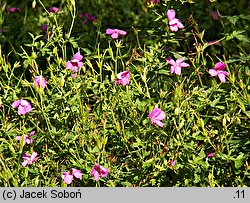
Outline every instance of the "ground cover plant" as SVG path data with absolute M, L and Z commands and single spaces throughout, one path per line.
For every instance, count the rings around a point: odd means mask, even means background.
M 58 0 L 45 1 L 39 0 L 14 1 L 5 0 L 0 3 L 0 186 L 81 186 L 99 187 L 190 186 L 216 187 L 237 186 L 250 186 L 250 135 L 249 128 L 250 108 L 249 81 L 250 69 L 250 38 L 250 4 L 248 0 L 233 0 L 229 1 L 209 0 L 96 0 L 92 1 Z

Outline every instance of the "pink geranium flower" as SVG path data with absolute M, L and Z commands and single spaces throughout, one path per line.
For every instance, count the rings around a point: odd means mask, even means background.
M 226 66 L 224 63 L 220 62 L 219 62 L 215 64 L 214 69 L 210 69 L 209 72 L 210 75 L 213 76 L 218 76 L 221 82 L 224 83 L 226 82 L 226 76 L 229 76 L 228 72 L 223 70 L 227 67 Z
M 174 32 L 178 31 L 178 29 L 180 29 L 184 28 L 184 26 L 178 18 L 175 18 L 175 14 L 176 15 L 174 10 L 172 9 L 170 10 L 168 10 L 167 13 L 168 21 L 169 19 L 170 30 Z
M 24 162 L 22 164 L 24 167 L 28 165 L 31 165 L 32 164 L 38 159 L 36 151 L 35 153 L 34 151 L 30 157 L 26 152 L 22 157 L 24 160 Z
M 150 112 L 149 116 L 148 116 L 151 121 L 152 124 L 155 124 L 161 127 L 165 126 L 164 125 L 161 121 L 162 120 L 166 117 L 165 113 L 159 108 L 155 108 Z
M 55 7 L 52 7 L 48 9 L 49 12 L 54 13 L 59 11 L 59 8 Z
M 181 58 L 180 58 L 175 61 L 173 59 L 169 58 L 168 57 L 167 61 L 171 66 L 170 72 L 171 74 L 175 72 L 175 74 L 180 75 L 181 73 L 181 68 L 191 66 L 188 64 L 183 62 L 185 58 L 183 57 Z
M 100 178 L 100 176 L 104 178 L 107 176 L 109 171 L 108 168 L 105 168 L 101 166 L 98 164 L 96 164 L 93 168 L 92 166 L 92 171 L 91 175 L 93 176 L 96 181 L 98 181 Z
M 127 69 L 127 71 L 124 71 L 118 74 L 117 75 L 117 85 L 120 85 L 121 82 L 124 86 L 128 84 L 129 84 L 130 78 L 130 73 Z
M 66 64 L 66 68 L 69 69 L 70 69 L 75 72 L 78 72 L 78 68 L 81 67 L 83 67 L 83 62 L 80 61 L 84 58 L 83 57 L 80 53 L 81 52 L 77 52 L 72 59 L 73 60 L 68 61 Z
M 111 35 L 111 36 L 113 39 L 117 39 L 119 36 L 120 35 L 126 35 L 127 33 L 125 31 L 117 29 L 112 29 L 108 28 L 106 31 L 106 34 Z
M 23 139 L 24 143 L 25 145 L 25 143 L 29 144 L 33 143 L 33 139 L 32 141 L 31 136 L 33 136 L 35 133 L 35 131 L 33 131 L 28 135 L 24 135 Z M 22 136 L 16 136 L 16 140 L 19 140 L 17 141 L 21 140 Z
M 72 168 L 67 172 L 63 172 L 62 177 L 63 181 L 68 184 L 71 184 L 74 178 L 74 177 L 80 179 L 82 179 L 82 174 L 81 170 L 75 169 L 76 168 Z
M 28 101 L 21 99 L 22 100 L 18 100 L 12 103 L 12 107 L 15 108 L 19 107 L 18 108 L 18 113 L 19 115 L 23 115 L 30 112 L 32 110 L 32 106 L 31 105 Z
M 34 79 L 34 86 L 38 87 L 42 87 L 44 89 L 46 87 L 47 83 L 46 79 L 42 76 L 35 76 Z

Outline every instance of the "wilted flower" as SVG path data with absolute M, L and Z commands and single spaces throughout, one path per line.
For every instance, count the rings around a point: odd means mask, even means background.
M 118 74 L 117 75 L 117 85 L 120 85 L 121 82 L 124 86 L 128 84 L 129 84 L 130 78 L 130 73 L 127 69 L 127 71 L 124 71 Z
M 213 20 L 217 20 L 221 17 L 218 11 L 211 11 L 210 14 Z
M 75 169 L 76 168 L 72 168 L 67 172 L 63 172 L 62 177 L 63 181 L 68 184 L 69 184 L 73 181 L 74 177 L 80 179 L 82 179 L 82 174 L 81 170 Z
M 74 56 L 72 60 L 71 60 L 66 63 L 66 68 L 69 69 L 70 69 L 75 72 L 78 72 L 78 68 L 81 67 L 83 67 L 83 62 L 80 61 L 84 58 L 83 57 L 80 53 L 81 52 L 77 52 Z
M 96 164 L 93 168 L 92 166 L 92 171 L 91 175 L 93 176 L 96 181 L 98 181 L 100 178 L 100 176 L 104 178 L 107 176 L 109 171 L 108 168 L 104 168 L 98 164 Z
M 42 24 L 41 26 L 41 30 L 44 34 L 45 33 L 47 32 L 47 28 L 48 26 L 44 24 Z
M 0 34 L 3 33 L 8 32 L 4 29 L 0 29 Z
M 219 40 L 213 40 L 215 41 L 210 41 L 205 43 L 205 45 L 209 46 L 212 45 L 220 45 L 221 44 Z
M 38 87 L 42 87 L 44 90 L 45 86 L 46 88 L 47 82 L 43 76 L 35 76 L 34 79 L 34 86 Z
M 113 39 L 117 39 L 119 36 L 120 35 L 126 35 L 127 33 L 125 31 L 117 29 L 112 29 L 108 28 L 106 31 L 106 34 L 111 35 L 111 36 Z
M 55 7 L 52 7 L 48 9 L 49 12 L 54 13 L 59 11 L 59 8 Z
M 80 18 L 83 18 L 84 17 L 83 13 L 80 13 L 78 14 Z
M 86 13 L 85 16 L 89 21 L 94 21 L 95 23 L 96 19 L 96 16 L 91 16 L 90 13 Z
M 175 61 L 173 59 L 169 58 L 168 57 L 167 61 L 171 66 L 170 72 L 171 74 L 175 72 L 175 74 L 180 75 L 181 73 L 181 68 L 191 66 L 188 64 L 183 62 L 185 58 L 183 57 L 181 58 L 180 58 Z
M 71 75 L 73 79 L 74 77 L 74 80 L 77 76 L 77 73 L 76 75 L 75 73 Z
M 91 14 L 90 13 L 86 13 L 85 16 L 85 17 L 86 19 L 82 22 L 85 24 L 87 24 L 88 21 L 91 21 L 96 22 L 97 18 L 96 20 L 96 16 L 91 16 Z M 81 13 L 79 13 L 79 17 L 82 18 L 84 17 L 84 15 Z
M 173 168 L 175 166 L 176 162 L 175 160 L 169 160 L 168 164 L 169 163 L 168 165 L 171 165 Z
M 32 110 L 32 106 L 31 105 L 28 101 L 21 99 L 22 100 L 18 100 L 12 103 L 12 107 L 15 108 L 19 107 L 18 108 L 18 113 L 19 115 L 23 115 L 30 112 Z
M 26 152 L 23 156 L 21 157 L 25 160 L 22 164 L 24 167 L 28 165 L 31 165 L 32 164 L 38 159 L 36 151 L 35 153 L 34 151 L 30 157 Z
M 147 0 L 147 3 L 150 4 L 154 5 L 160 3 L 160 0 Z
M 35 133 L 35 131 L 33 131 L 28 135 L 25 134 L 23 138 L 24 144 L 26 143 L 29 144 L 33 143 L 33 139 L 32 141 L 31 136 L 33 136 Z M 16 136 L 16 140 L 21 140 L 22 136 Z
M 213 152 L 211 153 L 210 153 L 206 156 L 206 160 L 207 162 L 209 158 L 214 156 L 216 154 Z
M 175 18 L 175 12 L 172 8 L 171 10 L 168 10 L 167 13 L 168 21 L 169 19 L 170 30 L 174 32 L 178 31 L 178 29 L 180 29 L 184 28 L 184 26 L 178 18 Z
M 12 7 L 8 10 L 12 13 L 21 12 L 20 8 Z
M 219 62 L 215 64 L 214 69 L 210 69 L 209 72 L 210 75 L 213 76 L 218 76 L 221 82 L 224 83 L 226 82 L 226 76 L 229 76 L 228 72 L 223 70 L 227 67 L 226 66 L 224 63 L 220 62 Z
M 215 153 L 209 153 L 206 157 L 206 158 L 213 157 Z
M 149 116 L 148 116 L 151 121 L 152 124 L 155 124 L 161 127 L 165 126 L 164 125 L 161 121 L 162 120 L 166 117 L 165 113 L 159 108 L 155 108 L 150 112 Z

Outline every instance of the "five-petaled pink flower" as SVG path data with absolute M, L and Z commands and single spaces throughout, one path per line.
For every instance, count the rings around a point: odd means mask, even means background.
M 37 152 L 33 152 L 31 156 L 30 156 L 26 153 L 21 157 L 25 160 L 24 161 L 22 164 L 24 167 L 28 165 L 30 165 L 34 163 L 38 158 L 37 156 Z
M 32 141 L 31 136 L 33 136 L 35 133 L 35 131 L 33 131 L 28 135 L 25 134 L 23 137 L 24 145 L 25 143 L 29 144 L 33 143 L 33 139 Z M 16 136 L 16 140 L 21 140 L 22 136 Z
M 55 7 L 52 7 L 48 9 L 49 12 L 54 13 L 59 11 L 59 8 Z
M 175 72 L 175 74 L 180 75 L 181 73 L 181 68 L 190 66 L 189 64 L 182 62 L 186 59 L 183 57 L 181 58 L 180 58 L 175 61 L 173 59 L 169 58 L 168 57 L 167 61 L 171 66 L 170 72 L 171 74 Z
M 75 72 L 78 72 L 78 68 L 81 67 L 83 67 L 83 62 L 80 61 L 84 58 L 83 57 L 80 53 L 81 52 L 77 52 L 72 59 L 73 60 L 68 61 L 66 64 L 66 68 L 69 69 L 70 69 Z
M 120 35 L 126 35 L 127 33 L 125 31 L 117 29 L 112 29 L 108 28 L 106 31 L 106 34 L 111 35 L 111 36 L 113 39 L 117 39 L 119 36 Z
M 180 29 L 184 28 L 184 25 L 182 24 L 180 19 L 176 18 L 175 19 L 176 12 L 175 14 L 175 10 L 171 9 L 167 11 L 167 16 L 169 21 L 170 29 L 170 30 L 174 32 L 178 31 L 178 29 Z
M 76 168 L 72 168 L 67 172 L 63 172 L 62 177 L 63 181 L 68 184 L 71 184 L 74 178 L 74 177 L 80 179 L 82 179 L 82 174 L 81 170 L 75 169 Z
M 46 79 L 42 76 L 35 76 L 34 79 L 34 86 L 38 87 L 42 87 L 44 89 L 46 87 L 47 83 Z
M 224 83 L 226 82 L 226 76 L 229 76 L 229 73 L 226 71 L 223 70 L 227 67 L 226 66 L 224 63 L 220 62 L 219 62 L 215 64 L 214 69 L 210 69 L 209 72 L 210 75 L 213 76 L 218 76 L 221 82 Z
M 28 101 L 21 99 L 22 100 L 18 100 L 12 103 L 12 107 L 15 108 L 19 107 L 18 108 L 18 113 L 19 115 L 23 115 L 30 112 L 32 110 L 32 106 L 31 105 Z
M 98 181 L 100 178 L 100 176 L 104 178 L 107 176 L 109 171 L 108 168 L 105 168 L 101 166 L 98 164 L 96 164 L 93 168 L 92 166 L 92 171 L 91 175 L 93 176 L 96 181 Z
M 161 127 L 165 126 L 164 125 L 161 121 L 162 120 L 166 117 L 165 113 L 159 108 L 155 108 L 150 112 L 149 116 L 148 116 L 151 121 L 152 124 L 155 124 Z
M 130 78 L 130 73 L 127 69 L 127 71 L 124 71 L 118 74 L 117 75 L 117 85 L 120 85 L 121 82 L 124 86 L 128 84 L 129 84 Z

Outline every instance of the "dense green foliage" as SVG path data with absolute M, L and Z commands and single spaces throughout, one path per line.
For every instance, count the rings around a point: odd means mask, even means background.
M 61 176 L 63 172 L 75 167 L 83 172 L 82 180 L 75 179 L 69 186 L 244 186 L 250 186 L 250 167 L 249 163 L 250 143 L 250 97 L 249 93 L 250 59 L 250 4 L 248 0 L 215 1 L 203 0 L 162 0 L 160 4 L 147 4 L 145 0 L 95 0 L 91 1 L 57 0 L 28 0 L 24 1 L 5 1 L 0 9 L 0 186 L 66 186 Z M 83 60 L 84 65 L 76 74 L 76 78 L 72 77 L 73 72 L 64 66 L 78 51 L 84 56 Z M 209 72 L 219 60 L 226 64 L 226 70 L 229 74 L 225 83 L 221 83 L 218 77 L 211 77 Z M 191 65 L 182 69 L 181 75 L 170 74 L 170 66 L 165 59 L 170 58 L 175 60 L 185 56 L 185 62 Z M 184 28 L 173 33 L 169 28 L 168 18 L 166 14 L 169 9 L 176 10 L 176 17 L 182 21 Z M 151 124 L 148 115 L 155 106 L 166 113 L 163 127 Z M 32 111 L 24 115 L 19 115 L 11 103 L 22 98 L 32 103 Z M 97 181 L 91 176 L 91 169 L 95 164 L 99 164 L 110 170 L 108 176 Z M 128 69 L 131 75 L 130 83 L 125 86 L 116 84 L 117 74 Z M 23 153 L 38 152 L 38 158 L 33 164 L 23 167 Z M 124 30 L 128 33 L 115 40 L 105 33 L 107 28 L 116 28 Z M 36 132 L 32 138 L 34 142 L 30 144 L 17 141 L 15 136 L 24 136 L 32 131 Z M 34 76 L 44 76 L 48 83 L 44 89 L 34 86 Z M 97 20 L 84 22 L 86 12 L 95 15 Z M 21 8 L 18 12 L 6 12 L 6 7 Z M 54 13 L 47 11 L 52 6 L 59 7 L 59 11 Z M 40 30 L 43 24 L 48 25 L 46 33 Z M 215 18 L 213 11 L 220 12 Z M 211 153 L 215 153 L 210 158 L 206 156 Z M 83 17 L 78 15 L 83 12 Z

